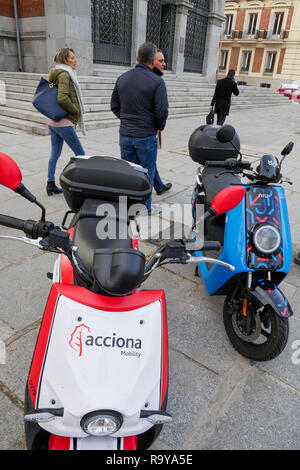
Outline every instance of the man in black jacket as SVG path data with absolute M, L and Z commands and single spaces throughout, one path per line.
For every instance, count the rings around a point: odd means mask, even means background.
M 213 98 L 211 104 L 211 110 L 215 105 L 215 112 L 217 115 L 217 125 L 223 125 L 230 110 L 232 92 L 235 96 L 239 96 L 239 91 L 234 77 L 235 75 L 235 71 L 230 69 L 226 78 L 218 80 L 216 86 Z
M 154 65 L 153 72 L 157 74 L 158 76 L 162 77 L 164 74 L 164 69 L 166 65 L 164 56 L 162 50 L 158 49 L 154 61 Z M 154 188 L 157 194 L 160 195 L 171 189 L 172 185 L 173 184 L 169 183 L 164 184 L 161 179 L 156 164 L 156 168 L 154 178 Z M 162 132 L 158 131 L 158 141 L 161 142 L 161 133 Z
M 166 87 L 163 79 L 153 72 L 154 65 L 154 61 L 157 51 L 157 47 L 151 43 L 144 43 L 139 47 L 138 54 L 138 63 L 135 68 L 126 72 L 119 77 L 114 88 L 111 99 L 111 111 L 121 120 L 120 129 L 120 138 L 121 158 L 130 162 L 139 164 L 148 170 L 148 174 L 152 187 L 153 186 L 157 155 L 157 131 L 164 129 L 168 115 L 168 101 Z M 149 213 L 154 213 L 155 211 L 151 209 L 151 196 L 145 204 Z

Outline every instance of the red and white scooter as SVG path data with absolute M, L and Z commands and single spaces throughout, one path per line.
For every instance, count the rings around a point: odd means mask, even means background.
M 115 239 L 100 239 L 99 234 L 99 222 L 103 221 L 103 215 L 99 215 L 99 206 L 110 201 L 117 210 L 116 199 L 120 194 L 128 196 L 130 203 L 148 199 L 151 189 L 147 175 L 141 168 L 118 159 L 96 157 L 72 159 L 62 174 L 61 181 L 66 199 L 74 214 L 70 227 L 65 231 L 45 220 L 45 209 L 23 185 L 21 173 L 16 163 L 9 156 L 0 153 L 0 184 L 12 189 L 42 209 L 42 216 L 39 221 L 23 220 L 0 214 L 0 225 L 24 231 L 26 237 L 0 236 L 1 239 L 19 240 L 43 250 L 59 253 L 53 275 L 53 281 L 43 317 L 27 381 L 25 395 L 25 435 L 28 449 L 77 450 L 83 449 L 128 450 L 149 448 L 160 432 L 163 425 L 173 418 L 166 412 L 168 388 L 168 348 L 166 302 L 163 290 L 137 290 L 155 268 L 167 262 L 188 263 L 202 260 L 193 256 L 193 242 L 198 250 L 199 242 L 179 240 L 166 242 L 146 263 L 144 254 L 138 251 L 137 242 L 130 234 L 129 217 L 116 212 L 117 233 Z M 207 216 L 229 210 L 238 204 L 244 195 L 244 189 L 239 186 L 226 189 L 216 197 Z M 212 241 L 201 249 L 217 248 Z M 120 237 L 123 228 L 127 228 L 127 237 Z M 206 262 L 221 262 L 208 258 L 201 258 Z M 99 186 L 90 182 L 94 178 Z M 112 191 L 112 180 L 115 185 Z

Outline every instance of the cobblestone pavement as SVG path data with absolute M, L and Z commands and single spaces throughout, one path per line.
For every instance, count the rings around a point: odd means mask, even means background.
M 165 426 L 153 449 L 299 449 L 300 435 L 300 290 L 300 267 L 294 264 L 282 287 L 294 309 L 294 315 L 290 320 L 290 337 L 284 352 L 275 360 L 265 363 L 250 362 L 233 349 L 226 336 L 222 318 L 223 297 L 207 297 L 201 278 L 194 277 L 194 266 L 168 266 L 155 271 L 143 287 L 147 289 L 164 288 L 167 298 L 170 366 L 169 401 L 168 411 L 173 415 L 173 422 Z M 37 251 L 27 245 L 1 241 L 0 252 L 0 339 L 6 344 L 6 364 L 0 365 L 0 449 L 24 449 L 23 412 L 24 388 L 43 309 L 51 285 L 45 274 L 52 269 L 56 256 Z M 300 247 L 300 106 L 289 103 L 276 107 L 242 110 L 233 112 L 227 122 L 235 126 L 240 136 L 243 150 L 253 162 L 263 153 L 274 153 L 279 155 L 283 147 L 291 140 L 295 142 L 294 152 L 284 161 L 284 174 L 293 180 L 295 185 L 286 187 L 294 250 Z M 177 202 L 189 205 L 197 166 L 187 155 L 188 139 L 193 130 L 204 122 L 204 116 L 169 121 L 163 135 L 163 148 L 159 152 L 158 165 L 162 180 L 173 183 L 172 190 L 162 196 L 154 196 L 154 202 Z M 22 134 L 9 134 L 1 132 L 0 137 L 0 150 L 14 158 L 21 167 L 24 183 L 47 208 L 47 219 L 60 224 L 67 207 L 62 195 L 49 198 L 45 192 L 47 167 L 50 145 L 49 138 Z M 87 154 L 119 156 L 118 128 L 91 131 L 81 140 Z M 1 213 L 24 218 L 37 218 L 40 214 L 36 207 L 5 188 L 0 188 Z M 147 256 L 155 250 L 155 245 L 144 239 L 139 246 Z M 64 167 L 70 154 L 66 147 L 59 162 L 59 171 Z M 168 229 L 168 222 L 161 220 L 159 230 Z M 13 233 L 10 229 L 1 228 L 1 233 Z

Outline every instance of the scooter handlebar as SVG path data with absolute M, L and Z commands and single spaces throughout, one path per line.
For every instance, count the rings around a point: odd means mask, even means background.
M 220 250 L 221 246 L 220 242 L 216 241 L 211 241 L 203 242 L 200 246 L 199 242 L 184 240 L 170 240 L 157 250 L 155 254 L 151 257 L 147 263 L 146 270 L 146 274 L 149 275 L 151 271 L 160 265 L 164 262 L 171 263 L 186 264 L 192 262 L 197 259 L 200 261 L 205 259 L 204 257 L 198 258 L 192 256 L 191 253 L 198 251 Z
M 29 219 L 25 220 L 5 215 L 0 214 L 0 224 L 7 227 L 22 231 L 28 236 L 33 239 L 37 239 L 41 237 L 43 238 L 46 237 L 54 226 L 54 224 L 50 222 L 37 222 Z
M 206 164 L 207 167 L 219 167 L 224 168 L 228 170 L 241 170 L 245 169 L 246 170 L 250 170 L 252 169 L 251 164 L 250 162 L 242 161 L 243 160 L 238 160 L 234 158 L 229 158 L 223 161 L 207 161 Z
M 25 220 L 20 219 L 5 215 L 0 214 L 0 225 L 19 230 L 24 230 Z

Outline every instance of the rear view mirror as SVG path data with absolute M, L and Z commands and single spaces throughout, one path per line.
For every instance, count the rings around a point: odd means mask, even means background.
M 231 142 L 233 139 L 236 133 L 234 127 L 230 125 L 225 125 L 219 129 L 216 134 L 216 137 L 219 142 L 224 143 Z
M 22 182 L 22 175 L 20 170 L 17 164 L 12 158 L 5 154 L 0 152 L 0 184 L 13 190 L 15 190 Z
M 294 144 L 293 142 L 289 142 L 282 151 L 281 154 L 281 155 L 285 156 L 291 153 L 291 152 L 293 148 Z
M 31 202 L 39 206 L 42 210 L 42 214 L 41 221 L 45 221 L 45 209 L 43 205 L 37 201 L 35 196 L 22 184 L 22 175 L 20 169 L 17 164 L 12 158 L 5 154 L 0 152 L 0 184 L 11 189 L 17 193 Z
M 217 194 L 214 198 L 211 204 L 211 208 L 213 209 L 215 215 L 222 214 L 234 208 L 241 202 L 245 195 L 245 188 L 242 186 L 231 186 L 224 189 Z
M 208 218 L 212 216 L 219 215 L 227 212 L 231 210 L 237 206 L 243 200 L 246 191 L 244 186 L 229 186 L 218 193 L 214 198 L 211 205 L 208 209 L 199 219 L 193 226 L 189 238 L 193 238 L 197 240 L 200 235 L 200 248 L 195 248 L 195 240 L 190 245 L 186 245 L 187 249 L 195 250 L 200 249 L 203 245 L 203 240 L 201 237 L 197 228 Z

